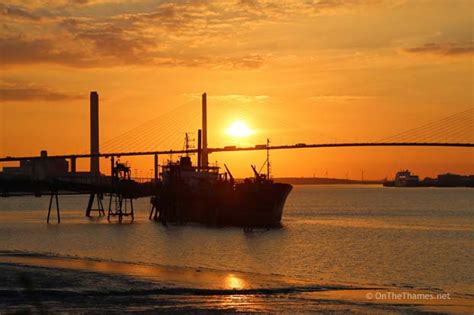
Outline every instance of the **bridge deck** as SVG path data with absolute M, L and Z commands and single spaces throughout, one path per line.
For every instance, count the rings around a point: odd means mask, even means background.
M 454 143 L 432 142 L 378 142 L 368 142 L 364 143 L 331 143 L 311 144 L 299 143 L 301 144 L 272 146 L 258 145 L 251 147 L 233 147 L 211 148 L 207 149 L 208 153 L 221 152 L 249 151 L 270 150 L 283 150 L 292 149 L 315 148 L 328 148 L 351 147 L 397 147 L 401 146 L 412 147 L 462 147 L 467 148 L 474 147 L 474 143 Z M 198 149 L 190 149 L 188 150 L 165 150 L 147 151 L 125 152 L 114 152 L 94 154 L 78 154 L 52 155 L 45 158 L 51 159 L 57 159 L 61 158 L 65 159 L 78 158 L 103 157 L 108 158 L 112 157 L 131 156 L 138 156 L 162 154 L 174 154 L 197 153 Z M 0 158 L 0 162 L 10 162 L 27 160 L 42 159 L 40 156 L 28 156 L 16 157 L 9 156 Z

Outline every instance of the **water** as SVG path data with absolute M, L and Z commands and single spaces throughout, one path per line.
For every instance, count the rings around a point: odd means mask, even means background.
M 287 201 L 283 221 L 284 228 L 266 231 L 260 230 L 248 234 L 237 228 L 211 228 L 195 225 L 164 227 L 148 220 L 149 199 L 136 200 L 136 221 L 132 224 L 107 223 L 105 219 L 86 219 L 83 214 L 88 198 L 75 196 L 60 196 L 62 223 L 46 225 L 45 220 L 49 197 L 0 198 L 0 250 L 47 254 L 52 256 L 90 258 L 101 260 L 179 267 L 203 268 L 211 270 L 266 275 L 278 275 L 306 281 L 348 284 L 356 286 L 389 286 L 395 288 L 412 288 L 445 292 L 467 296 L 474 295 L 472 262 L 474 258 L 474 194 L 470 188 L 385 188 L 378 186 L 295 186 Z

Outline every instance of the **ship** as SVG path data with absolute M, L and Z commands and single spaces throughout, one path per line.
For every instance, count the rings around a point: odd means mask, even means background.
M 273 182 L 270 175 L 269 141 L 267 138 L 267 158 L 265 162 L 267 172 L 264 174 L 257 170 L 256 165 L 251 165 L 253 176 L 239 181 L 234 178 L 228 166 L 224 163 L 225 171 L 221 172 L 221 168 L 216 165 L 209 165 L 208 161 L 207 134 L 207 108 L 206 93 L 202 95 L 203 117 L 202 129 L 198 130 L 197 165 L 193 165 L 191 157 L 187 152 L 176 161 L 169 161 L 161 167 L 160 180 L 158 184 L 156 196 L 151 198 L 152 210 L 150 217 L 164 224 L 179 224 L 196 223 L 211 226 L 232 226 L 248 228 L 265 228 L 280 227 L 285 204 L 287 198 L 292 189 L 290 184 Z M 185 145 L 188 150 L 188 137 L 186 136 Z
M 415 187 L 419 186 L 420 182 L 419 180 L 419 176 L 412 174 L 407 168 L 406 170 L 402 170 L 397 172 L 394 181 L 386 181 L 382 184 L 386 187 Z

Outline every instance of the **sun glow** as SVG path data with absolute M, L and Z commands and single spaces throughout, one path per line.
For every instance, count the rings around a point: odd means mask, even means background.
M 250 129 L 245 122 L 239 121 L 235 121 L 227 128 L 226 133 L 230 136 L 240 138 L 248 137 L 254 133 L 253 130 Z
M 244 280 L 233 274 L 228 274 L 225 279 L 227 288 L 230 289 L 237 289 L 239 290 L 244 288 L 245 287 L 245 283 Z

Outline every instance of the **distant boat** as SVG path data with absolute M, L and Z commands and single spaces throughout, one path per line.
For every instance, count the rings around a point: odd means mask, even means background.
M 402 170 L 398 172 L 397 171 L 394 181 L 386 181 L 382 184 L 387 187 L 416 187 L 420 185 L 419 177 L 418 175 L 414 175 L 408 170 Z

